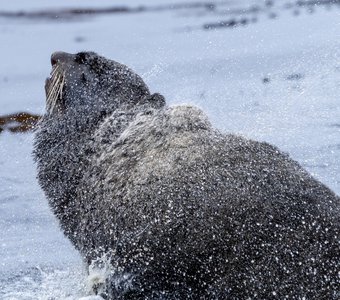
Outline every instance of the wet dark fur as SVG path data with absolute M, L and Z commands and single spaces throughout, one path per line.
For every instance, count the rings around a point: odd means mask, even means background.
M 84 77 L 91 77 L 88 86 L 66 86 L 64 98 L 65 108 L 62 112 L 44 116 L 36 135 L 35 150 L 39 181 L 63 230 L 89 264 L 106 253 L 110 253 L 112 270 L 104 285 L 96 288 L 107 299 L 304 299 L 339 299 L 339 197 L 321 183 L 314 179 L 295 162 L 271 145 L 248 140 L 238 136 L 222 134 L 214 129 L 201 111 L 191 106 L 166 107 L 163 96 L 156 94 L 150 95 L 149 90 L 140 78 L 124 66 L 92 53 L 82 53 L 74 56 L 75 63 L 86 66 Z M 93 78 L 100 79 L 94 84 Z

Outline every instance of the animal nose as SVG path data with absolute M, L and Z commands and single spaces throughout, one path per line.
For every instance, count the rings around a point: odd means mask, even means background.
M 60 62 L 65 62 L 69 61 L 72 57 L 74 55 L 65 52 L 59 51 L 55 52 L 51 55 L 51 65 L 53 66 Z

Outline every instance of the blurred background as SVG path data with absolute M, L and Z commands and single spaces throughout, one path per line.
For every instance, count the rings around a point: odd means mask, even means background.
M 61 0 L 57 1 L 35 0 L 0 0 L 0 117 L 23 112 L 39 116 L 43 114 L 45 106 L 44 83 L 50 72 L 50 54 L 59 50 L 74 53 L 81 51 L 92 51 L 127 65 L 140 74 L 153 92 L 160 92 L 165 96 L 169 105 L 185 103 L 195 104 L 205 110 L 216 127 L 227 133 L 235 133 L 274 144 L 288 153 L 316 177 L 340 195 L 340 1 L 336 0 L 266 0 L 123 0 Z M 88 294 L 85 275 L 80 257 L 60 232 L 56 221 L 50 212 L 43 194 L 36 181 L 35 166 L 31 157 L 33 133 L 13 133 L 9 130 L 21 120 L 6 119 L 0 126 L 0 255 L 0 299 L 77 299 Z

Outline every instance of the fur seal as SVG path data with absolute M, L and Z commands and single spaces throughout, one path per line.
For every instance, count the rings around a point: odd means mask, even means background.
M 126 66 L 91 52 L 72 54 L 57 52 L 52 55 L 52 74 L 46 82 L 47 108 L 36 133 L 34 154 L 38 169 L 38 178 L 53 211 L 59 220 L 62 230 L 80 252 L 89 266 L 94 260 L 99 268 L 104 266 L 103 257 L 109 257 L 111 269 L 105 281 L 93 289 L 107 299 L 338 299 L 340 294 L 339 283 L 339 220 L 340 198 L 324 185 L 315 179 L 296 162 L 270 144 L 255 141 L 231 134 L 224 134 L 213 128 L 205 114 L 198 108 L 187 105 L 168 107 L 160 94 L 151 94 L 142 79 Z

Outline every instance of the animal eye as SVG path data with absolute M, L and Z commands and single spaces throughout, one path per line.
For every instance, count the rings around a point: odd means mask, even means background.
M 87 54 L 85 52 L 81 52 L 77 54 L 76 53 L 75 62 L 76 62 L 80 64 L 84 64 L 86 62 L 87 58 Z

